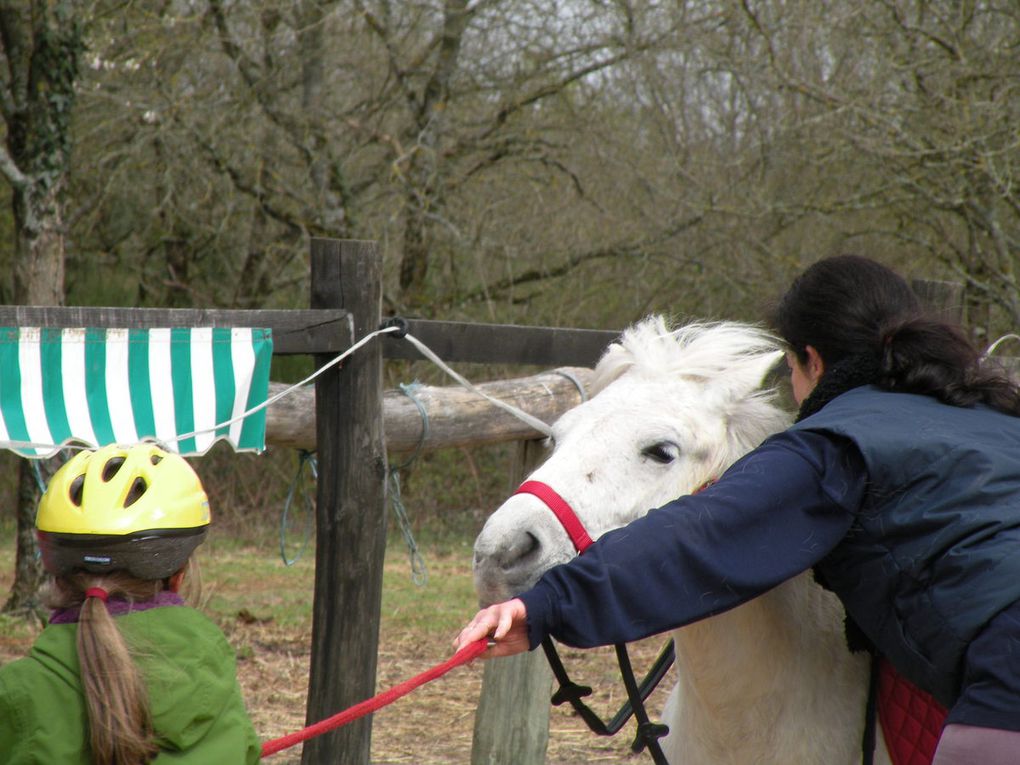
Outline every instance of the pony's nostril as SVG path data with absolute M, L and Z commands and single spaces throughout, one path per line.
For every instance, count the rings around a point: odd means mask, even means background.
M 500 565 L 503 570 L 507 570 L 518 566 L 523 560 L 532 556 L 537 552 L 540 546 L 540 542 L 536 536 L 530 532 L 523 532 L 516 537 L 511 545 L 505 550 L 505 554 L 501 557 Z
M 540 546 L 538 538 L 533 534 L 529 532 L 525 532 L 526 542 L 526 547 L 523 551 L 522 556 L 530 555 L 537 551 Z

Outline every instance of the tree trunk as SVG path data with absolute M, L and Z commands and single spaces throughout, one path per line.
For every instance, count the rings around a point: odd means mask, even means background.
M 435 220 L 442 216 L 443 197 L 441 144 L 445 136 L 445 112 L 450 93 L 450 82 L 458 68 L 463 38 L 472 13 L 468 8 L 467 0 L 444 0 L 443 26 L 434 67 L 417 102 L 414 141 L 416 145 L 406 176 L 404 239 L 399 272 L 399 285 L 405 301 L 412 307 L 418 307 L 425 302 L 425 290 L 434 238 L 432 232 Z
M 14 277 L 14 300 L 19 305 L 61 305 L 65 297 L 65 246 L 61 196 L 69 167 L 71 114 L 80 59 L 84 49 L 82 19 L 75 15 L 75 4 L 65 1 L 37 0 L 0 5 L 0 52 L 8 73 L 0 99 L 7 131 L 6 146 L 0 150 L 0 169 L 13 188 L 12 202 L 16 242 Z M 36 553 L 34 521 L 39 492 L 34 468 L 27 460 L 20 461 L 17 512 L 17 544 L 15 580 L 3 611 L 33 610 L 42 572 Z
M 20 305 L 62 305 L 64 298 L 64 280 L 65 250 L 60 208 L 57 198 L 61 184 L 51 187 L 43 201 L 33 201 L 30 193 L 15 193 L 14 209 L 17 232 L 17 257 L 15 271 L 15 302 Z M 45 575 L 37 554 L 34 523 L 40 492 L 35 468 L 28 459 L 20 459 L 19 464 L 16 516 L 17 522 L 17 541 L 15 578 L 2 611 L 30 615 L 39 609 L 37 593 Z
M 429 262 L 430 240 L 430 231 L 424 206 L 428 203 L 428 198 L 432 193 L 431 188 L 424 188 L 419 193 L 409 192 L 405 204 L 406 216 L 402 254 L 399 273 L 399 284 L 406 302 L 414 308 L 422 301 Z
M 15 193 L 14 207 L 17 232 L 17 257 L 15 271 L 15 303 L 22 305 L 61 305 L 63 301 L 65 252 L 59 205 L 55 199 L 60 187 L 54 186 L 42 203 L 33 203 L 30 193 Z M 34 523 L 40 492 L 35 468 L 27 458 L 19 461 L 16 515 L 17 523 L 17 541 L 15 578 L 2 611 L 30 615 L 38 610 L 38 590 L 45 576 L 37 554 Z
M 37 607 L 37 593 L 43 578 L 42 569 L 35 555 L 34 516 L 39 494 L 30 463 L 26 460 L 19 460 L 19 467 L 17 501 L 17 545 L 15 569 L 15 579 L 3 612 L 29 613 Z

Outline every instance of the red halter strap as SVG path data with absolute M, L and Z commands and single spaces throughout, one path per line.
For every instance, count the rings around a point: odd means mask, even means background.
M 537 481 L 525 481 L 514 494 L 526 493 L 534 495 L 544 502 L 555 515 L 569 536 L 578 553 L 582 553 L 592 544 L 592 540 L 586 531 L 582 523 L 568 503 L 547 484 Z
M 543 482 L 530 480 L 523 483 L 514 493 L 515 495 L 524 493 L 534 495 L 544 502 L 554 514 L 565 530 L 578 553 L 582 553 L 592 544 L 592 540 L 571 506 L 554 490 Z M 696 494 L 715 483 L 715 479 L 710 479 L 690 493 Z

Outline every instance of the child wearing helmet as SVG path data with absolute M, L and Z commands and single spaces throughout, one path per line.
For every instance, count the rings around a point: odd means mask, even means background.
M 186 606 L 179 593 L 195 548 L 203 541 L 210 521 L 208 501 L 197 475 L 183 458 L 147 443 L 79 452 L 54 475 L 40 503 L 36 524 L 43 565 L 54 578 L 49 598 L 54 613 L 27 657 L 0 667 L 0 764 L 57 763 L 64 765 L 140 765 L 144 763 L 258 763 L 261 745 L 247 715 L 236 676 L 235 655 L 219 628 L 199 612 Z

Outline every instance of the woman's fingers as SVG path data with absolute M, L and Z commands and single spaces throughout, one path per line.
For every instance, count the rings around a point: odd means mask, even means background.
M 526 610 L 522 601 L 516 598 L 497 605 L 497 625 L 493 637 L 498 641 L 504 639 L 515 626 L 525 627 L 526 619 Z
M 498 625 L 497 606 L 491 606 L 478 612 L 470 622 L 462 630 L 455 642 L 457 648 L 491 635 Z
M 526 608 L 518 598 L 481 609 L 475 616 L 462 630 L 453 643 L 458 650 L 464 646 L 484 638 L 491 638 L 495 643 L 482 657 L 487 658 L 513 655 L 529 649 L 526 626 Z

